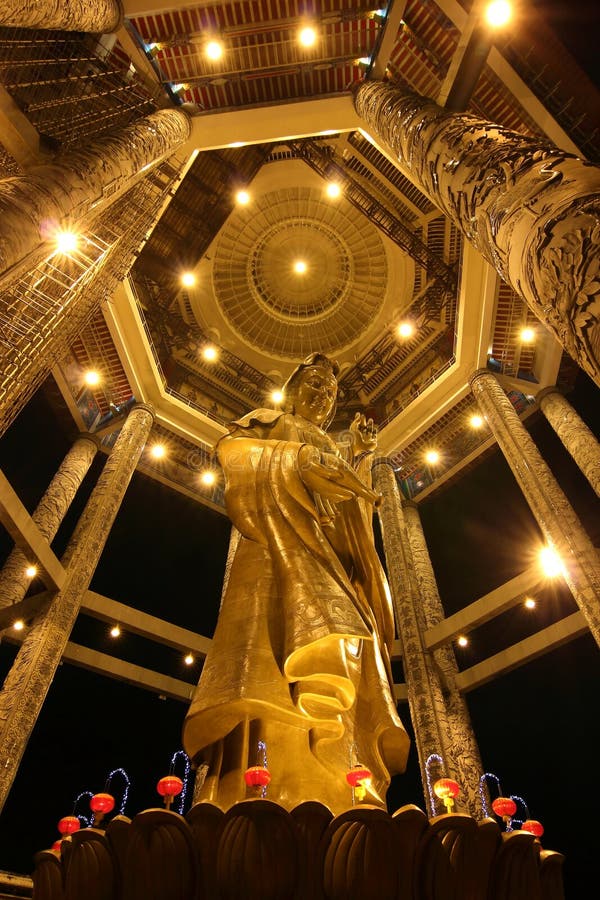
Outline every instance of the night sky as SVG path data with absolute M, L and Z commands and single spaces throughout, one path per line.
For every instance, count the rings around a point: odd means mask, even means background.
M 580 822 L 590 802 L 599 730 L 597 715 L 600 657 L 591 636 L 585 636 L 466 695 L 486 770 L 500 777 L 504 792 L 525 798 L 531 817 L 541 819 L 546 829 L 543 846 L 566 853 L 567 899 L 576 897 L 592 871 L 592 852 L 597 853 L 590 821 Z M 158 804 L 154 784 L 167 771 L 172 756 L 179 748 L 184 705 L 65 664 L 57 672 L 0 823 L 0 868 L 30 873 L 34 852 L 54 842 L 58 818 L 71 812 L 75 797 L 84 790 L 101 791 L 109 772 L 122 766 L 132 779 L 127 814 Z M 143 476 L 135 474 L 92 583 L 92 589 L 186 627 L 210 634 L 216 619 L 229 530 L 226 518 Z M 422 503 L 421 514 L 446 612 L 450 614 L 526 568 L 540 534 L 501 454 L 495 450 L 457 482 Z M 71 442 L 64 416 L 55 415 L 43 388 L 0 443 L 0 466 L 31 511 Z M 539 590 L 537 610 L 529 613 L 519 607 L 472 633 L 470 647 L 459 654 L 462 669 L 576 609 L 567 587 L 554 584 Z M 115 646 L 105 625 L 81 616 L 72 640 L 183 679 L 193 680 L 179 653 L 125 633 Z M 600 541 L 597 497 L 540 414 L 529 429 L 597 545 Z M 406 774 L 395 779 L 388 798 L 391 810 L 409 802 L 424 807 L 414 747 Z M 569 398 L 589 425 L 598 429 L 597 390 L 583 374 Z M 53 546 L 59 556 L 103 460 L 101 455 Z M 17 650 L 5 640 L 0 647 L 0 664 L 4 674 Z M 7 536 L 1 535 L 3 556 L 11 548 Z M 400 706 L 404 722 L 409 727 L 407 707 Z M 114 781 L 115 795 L 120 796 L 119 779 Z

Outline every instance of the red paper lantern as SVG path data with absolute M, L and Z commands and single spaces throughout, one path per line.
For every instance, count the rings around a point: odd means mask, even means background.
M 357 764 L 350 769 L 346 775 L 346 780 L 351 787 L 356 788 L 364 782 L 372 779 L 372 772 L 367 768 L 360 764 Z
M 109 812 L 114 808 L 115 802 L 114 797 L 107 793 L 99 793 L 92 796 L 90 800 L 90 807 L 93 812 L 105 814 Z
M 60 853 L 61 843 L 62 843 L 62 839 L 57 839 L 53 844 L 51 848 L 51 850 L 55 852 Z
M 504 797 L 497 797 L 492 803 L 492 808 L 495 814 L 502 818 L 508 818 L 514 816 L 517 808 L 515 801 L 510 798 Z
M 442 799 L 446 808 L 447 812 L 451 813 L 454 803 L 454 798 L 460 794 L 460 787 L 456 781 L 448 778 L 443 778 L 436 781 L 433 785 L 433 791 L 439 799 Z
M 528 832 L 532 834 L 538 839 L 544 834 L 544 829 L 542 825 L 539 821 L 535 820 L 528 819 L 521 824 L 521 829 Z
M 68 835 L 72 834 L 80 829 L 81 825 L 79 818 L 75 816 L 65 816 L 58 821 L 58 829 L 61 835 Z
M 258 765 L 250 767 L 245 771 L 244 778 L 247 785 L 251 787 L 265 787 L 271 782 L 271 774 L 265 766 Z
M 183 789 L 183 781 L 178 777 L 174 775 L 169 775 L 160 779 L 157 784 L 156 789 L 159 794 L 164 797 L 169 797 L 173 798 L 181 793 Z

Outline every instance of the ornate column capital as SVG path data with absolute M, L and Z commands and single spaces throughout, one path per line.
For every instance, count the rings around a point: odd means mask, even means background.
M 554 394 L 558 394 L 559 396 L 563 396 L 562 392 L 556 385 L 546 387 L 537 392 L 535 396 L 536 401 L 539 405 L 544 398 L 549 395 Z
M 401 504 L 403 509 L 418 509 L 418 504 L 414 500 L 408 499 L 402 499 Z
M 389 457 L 385 456 L 375 456 L 370 467 L 373 471 L 376 467 L 385 465 L 396 471 L 396 465 L 394 461 Z
M 473 388 L 474 383 L 484 376 L 489 376 L 493 378 L 496 382 L 497 380 L 495 377 L 493 372 L 486 368 L 479 368 L 472 373 L 469 377 L 468 381 L 471 388 Z
M 155 409 L 151 404 L 144 402 L 139 402 L 134 405 L 129 413 L 130 416 L 133 411 L 144 411 L 148 412 L 151 416 L 154 423 L 156 417 L 156 413 Z

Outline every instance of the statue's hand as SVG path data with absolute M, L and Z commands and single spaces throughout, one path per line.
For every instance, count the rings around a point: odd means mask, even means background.
M 350 426 L 350 431 L 352 435 L 353 445 L 353 452 L 355 456 L 365 452 L 373 452 L 377 446 L 377 427 L 372 418 L 366 419 L 364 414 L 357 412 Z

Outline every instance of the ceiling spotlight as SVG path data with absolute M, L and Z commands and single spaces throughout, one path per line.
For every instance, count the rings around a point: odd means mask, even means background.
M 223 44 L 220 41 L 212 39 L 205 46 L 205 54 L 207 58 L 213 61 L 218 61 L 223 56 L 224 50 Z
M 150 452 L 151 456 L 156 459 L 162 459 L 166 454 L 166 447 L 162 444 L 155 444 L 151 447 Z
M 98 372 L 94 370 L 88 370 L 84 375 L 84 380 L 86 384 L 91 387 L 96 386 L 100 383 L 100 376 Z
M 194 656 L 190 653 L 189 653 L 184 657 L 184 661 L 186 665 L 191 666 L 195 661 L 195 660 Z
M 428 464 L 433 465 L 437 464 L 440 459 L 440 455 L 438 451 L 434 450 L 430 450 L 426 452 L 425 459 Z
M 29 565 L 25 570 L 25 576 L 31 579 L 34 578 L 37 574 L 38 570 L 36 566 L 34 565 Z
M 341 187 L 339 183 L 335 182 L 329 182 L 326 188 L 326 192 L 327 196 L 333 199 L 338 198 L 341 194 Z
M 462 635 L 457 638 L 457 643 L 460 647 L 464 647 L 468 646 L 469 642 L 468 638 L 466 636 Z
M 115 624 L 110 630 L 110 636 L 114 638 L 118 638 L 121 634 L 121 630 L 118 624 Z
M 23 619 L 18 619 L 13 622 L 13 629 L 17 631 L 21 631 L 24 629 L 25 625 Z
M 482 427 L 484 422 L 483 418 L 479 415 L 476 414 L 470 417 L 470 424 L 472 428 L 478 429 Z
M 542 569 L 546 577 L 555 577 L 564 574 L 564 566 L 560 557 L 554 549 L 548 546 L 544 546 L 539 553 L 539 558 Z
M 250 200 L 250 194 L 245 190 L 239 190 L 236 194 L 235 198 L 237 203 L 240 205 L 247 205 Z
M 279 390 L 274 390 L 271 394 L 271 399 L 274 404 L 278 405 L 282 403 L 284 398 L 283 391 Z
M 308 26 L 301 29 L 299 33 L 298 38 L 300 44 L 305 47 L 310 47 L 314 45 L 316 41 L 317 37 L 316 30 L 312 27 Z
M 526 597 L 524 601 L 524 606 L 528 609 L 534 609 L 536 606 L 536 602 L 534 598 L 530 597 Z
M 408 321 L 403 321 L 398 325 L 397 332 L 399 336 L 403 338 L 407 338 L 411 337 L 414 333 L 415 329 L 413 323 Z
M 294 272 L 297 274 L 305 274 L 307 270 L 307 263 L 303 260 L 296 260 L 293 265 Z
M 520 332 L 520 339 L 522 343 L 532 343 L 535 339 L 535 330 L 530 327 L 524 327 Z
M 211 345 L 206 345 L 202 351 L 202 355 L 205 361 L 210 362 L 215 361 L 218 357 L 218 352 L 216 348 Z
M 203 485 L 207 486 L 211 486 L 215 484 L 216 480 L 216 476 L 214 472 L 209 470 L 206 470 L 201 474 L 200 479 Z
M 485 9 L 485 18 L 487 22 L 491 27 L 496 28 L 502 27 L 508 23 L 512 16 L 512 8 L 511 3 L 506 0 L 492 0 Z
M 181 284 L 185 287 L 193 287 L 196 283 L 196 275 L 192 272 L 189 271 L 182 274 L 181 279 Z
M 77 234 L 67 231 L 58 231 L 55 237 L 56 245 L 56 249 L 59 253 L 66 254 L 74 252 L 77 248 L 79 239 Z

